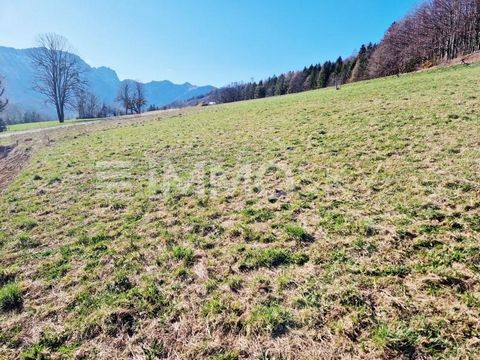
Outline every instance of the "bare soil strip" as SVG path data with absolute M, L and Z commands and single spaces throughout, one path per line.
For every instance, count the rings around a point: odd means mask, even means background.
M 0 192 L 4 190 L 7 186 L 15 177 L 27 163 L 30 157 L 31 153 L 31 148 L 29 147 L 26 148 L 18 147 L 15 145 L 8 146 L 0 146 Z

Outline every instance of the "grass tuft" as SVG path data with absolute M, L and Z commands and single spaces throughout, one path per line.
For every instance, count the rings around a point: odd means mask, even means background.
M 308 233 L 304 228 L 298 225 L 294 224 L 289 224 L 285 226 L 285 231 L 287 234 L 291 239 L 303 242 L 310 242 L 314 240 L 313 236 Z
M 291 250 L 282 248 L 274 248 L 260 249 L 252 249 L 246 252 L 244 259 L 239 266 L 240 270 L 248 270 L 263 267 L 270 268 L 289 265 L 304 265 L 309 259 L 308 255 L 298 252 L 292 252 Z
M 22 291 L 20 285 L 17 283 L 10 283 L 0 288 L 0 312 L 4 312 L 16 310 L 20 310 L 22 308 L 23 304 Z
M 180 246 L 176 246 L 172 248 L 173 256 L 178 260 L 183 260 L 184 264 L 187 266 L 191 266 L 194 262 L 194 252 L 191 248 Z
M 279 336 L 284 334 L 296 323 L 294 323 L 292 314 L 282 306 L 274 302 L 266 305 L 259 305 L 253 308 L 247 322 L 250 332 L 260 334 L 264 332 L 270 333 L 273 336 Z

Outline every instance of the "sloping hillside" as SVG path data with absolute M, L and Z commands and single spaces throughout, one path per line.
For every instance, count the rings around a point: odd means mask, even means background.
M 267 359 L 358 358 L 479 358 L 480 329 L 480 110 L 479 105 L 480 65 L 454 67 L 348 85 L 337 91 L 330 89 L 206 108 L 164 119 L 80 134 L 42 149 L 0 198 L 0 354 L 7 358 L 45 354 L 60 358 L 201 358 L 224 359 L 257 358 Z

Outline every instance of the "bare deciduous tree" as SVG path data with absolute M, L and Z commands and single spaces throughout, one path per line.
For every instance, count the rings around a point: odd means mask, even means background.
M 3 95 L 4 95 L 5 89 L 2 83 L 2 79 L 0 77 L 0 112 L 2 112 L 6 107 L 8 103 L 8 99 L 2 99 Z
M 303 85 L 306 79 L 305 76 L 305 72 L 303 71 L 298 71 L 294 73 L 294 74 L 291 78 L 289 84 L 287 92 L 290 93 L 294 93 L 301 92 L 303 89 Z
M 79 118 L 84 119 L 88 119 L 98 117 L 100 110 L 100 103 L 97 97 L 93 93 L 83 90 L 78 93 L 77 98 L 77 103 L 76 105 L 78 113 Z
M 2 96 L 4 95 L 5 89 L 2 84 L 2 80 L 0 77 L 0 112 L 2 112 L 6 107 L 8 103 L 8 99 L 3 99 L 2 101 Z M 7 128 L 6 123 L 2 120 L 4 119 L 0 118 L 0 132 L 3 132 L 7 130 Z
M 422 65 L 431 65 L 472 53 L 480 50 L 480 0 L 427 0 L 410 14 L 400 21 L 393 24 L 376 50 L 373 54 L 370 69 L 370 76 L 374 77 L 397 74 L 401 72 L 411 71 Z
M 125 81 L 121 84 L 116 100 L 122 105 L 125 110 L 125 114 L 132 113 L 140 114 L 147 101 L 145 94 L 144 85 L 137 81 Z
M 146 104 L 147 102 L 144 89 L 144 85 L 137 81 L 134 84 L 133 105 L 133 110 L 138 114 L 142 113 L 142 109 Z
M 50 33 L 38 36 L 38 47 L 34 49 L 29 53 L 36 73 L 34 89 L 47 97 L 47 101 L 55 106 L 59 122 L 63 123 L 65 118 L 65 109 L 68 108 L 74 109 L 77 95 L 83 88 L 85 83 L 82 77 L 82 68 L 78 57 L 74 54 L 70 45 L 67 39 L 57 34 Z
M 120 87 L 116 100 L 122 105 L 125 110 L 125 114 L 129 114 L 128 113 L 130 109 L 131 111 L 133 102 L 130 88 L 130 84 L 127 80 L 120 85 Z

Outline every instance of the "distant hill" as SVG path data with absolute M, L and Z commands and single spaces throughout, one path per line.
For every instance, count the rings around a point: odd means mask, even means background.
M 0 46 L 0 75 L 4 78 L 6 86 L 6 94 L 10 101 L 9 111 L 36 111 L 45 116 L 55 118 L 54 106 L 45 104 L 44 96 L 32 90 L 34 72 L 28 56 L 29 49 L 17 49 Z M 161 81 L 152 81 L 145 84 L 145 89 L 149 105 L 163 106 L 174 102 L 186 100 L 206 94 L 213 90 L 214 86 L 196 86 L 189 83 L 175 84 L 167 80 Z M 114 105 L 118 89 L 121 83 L 115 71 L 106 67 L 92 67 L 80 58 L 81 63 L 85 70 L 85 74 L 90 90 L 103 102 L 109 105 Z

